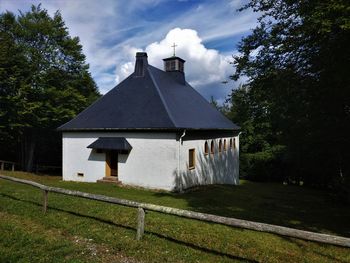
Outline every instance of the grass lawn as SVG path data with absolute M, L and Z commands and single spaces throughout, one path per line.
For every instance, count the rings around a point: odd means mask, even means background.
M 129 208 L 83 199 L 49 193 L 49 205 L 47 215 L 42 213 L 42 194 L 37 188 L 6 181 L 0 179 L 0 262 L 223 262 L 239 261 L 248 262 L 332 262 L 350 262 L 350 249 L 304 241 L 265 233 L 239 229 L 151 212 L 147 212 L 144 238 L 140 241 L 135 241 L 136 209 Z M 350 237 L 350 207 L 335 202 L 324 192 L 300 187 L 266 183 L 255 183 L 243 180 L 239 186 L 217 186 L 203 187 L 184 194 L 180 194 L 119 187 L 114 185 L 67 182 L 63 182 L 60 177 L 37 175 L 25 173 L 4 171 L 3 174 L 32 180 L 43 184 L 70 189 L 179 208 L 292 227 L 300 229 L 336 234 Z

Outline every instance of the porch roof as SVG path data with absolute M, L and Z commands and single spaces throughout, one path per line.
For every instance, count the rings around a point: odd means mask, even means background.
M 126 139 L 125 137 L 99 137 L 99 138 L 88 146 L 86 147 L 88 148 L 106 150 L 116 150 L 129 151 L 133 148 L 132 147 Z

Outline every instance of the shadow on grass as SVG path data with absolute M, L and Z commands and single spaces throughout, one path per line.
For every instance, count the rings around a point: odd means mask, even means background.
M 182 245 L 207 253 L 214 255 L 226 257 L 230 259 L 240 260 L 246 262 L 250 262 L 254 263 L 259 261 L 252 260 L 250 259 L 229 254 L 215 250 L 184 241 L 180 240 L 158 233 L 150 231 L 145 230 L 145 233 L 151 234 L 157 237 L 177 244 Z M 136 232 L 136 229 L 131 227 L 116 223 L 112 221 L 93 216 L 89 215 L 81 214 L 77 212 L 72 211 L 68 211 L 63 209 L 48 206 L 48 209 L 69 214 L 75 216 L 82 217 L 97 221 L 101 223 L 107 224 L 113 226 L 120 227 L 125 229 L 132 230 Z M 11 199 L 13 200 L 32 204 L 36 206 L 42 207 L 42 204 L 27 200 L 25 200 L 6 194 L 0 193 L 0 196 Z
M 307 246 L 308 249 L 313 253 L 325 258 L 330 262 L 337 262 L 344 263 L 348 263 L 348 261 L 345 261 L 328 254 L 324 253 L 323 253 L 318 249 L 311 249 L 310 250 L 311 246 Z M 304 250 L 305 248 L 306 247 L 304 243 L 308 243 L 311 241 L 297 240 L 299 239 L 283 236 L 279 236 L 283 239 L 296 245 L 299 249 Z M 317 243 L 321 246 L 328 246 L 326 245 L 321 243 Z M 340 247 L 343 248 L 345 247 Z
M 155 193 L 154 196 L 161 198 L 171 197 L 180 200 L 185 200 L 189 210 L 223 216 L 236 218 L 258 222 L 278 225 L 310 231 L 325 233 L 334 233 L 341 236 L 350 237 L 350 207 L 344 204 L 340 204 L 331 200 L 326 192 L 318 190 L 295 186 L 290 186 L 274 183 L 260 183 L 245 181 L 239 186 L 220 185 L 200 186 L 189 190 L 182 194 L 176 193 Z

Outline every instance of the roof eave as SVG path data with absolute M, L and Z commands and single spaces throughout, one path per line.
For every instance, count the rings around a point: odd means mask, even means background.
M 56 130 L 60 132 L 69 132 L 82 131 L 86 132 L 93 131 L 176 131 L 183 130 L 204 131 L 241 131 L 240 127 L 230 128 L 199 128 L 183 127 L 180 127 L 176 128 L 61 128 L 63 129 L 57 128 Z

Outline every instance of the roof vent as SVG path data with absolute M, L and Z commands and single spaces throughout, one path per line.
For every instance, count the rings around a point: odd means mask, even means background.
M 134 76 L 141 77 L 145 76 L 144 75 L 145 69 L 146 69 L 148 65 L 147 54 L 146 52 L 137 52 L 136 55 L 136 61 L 135 65 Z

